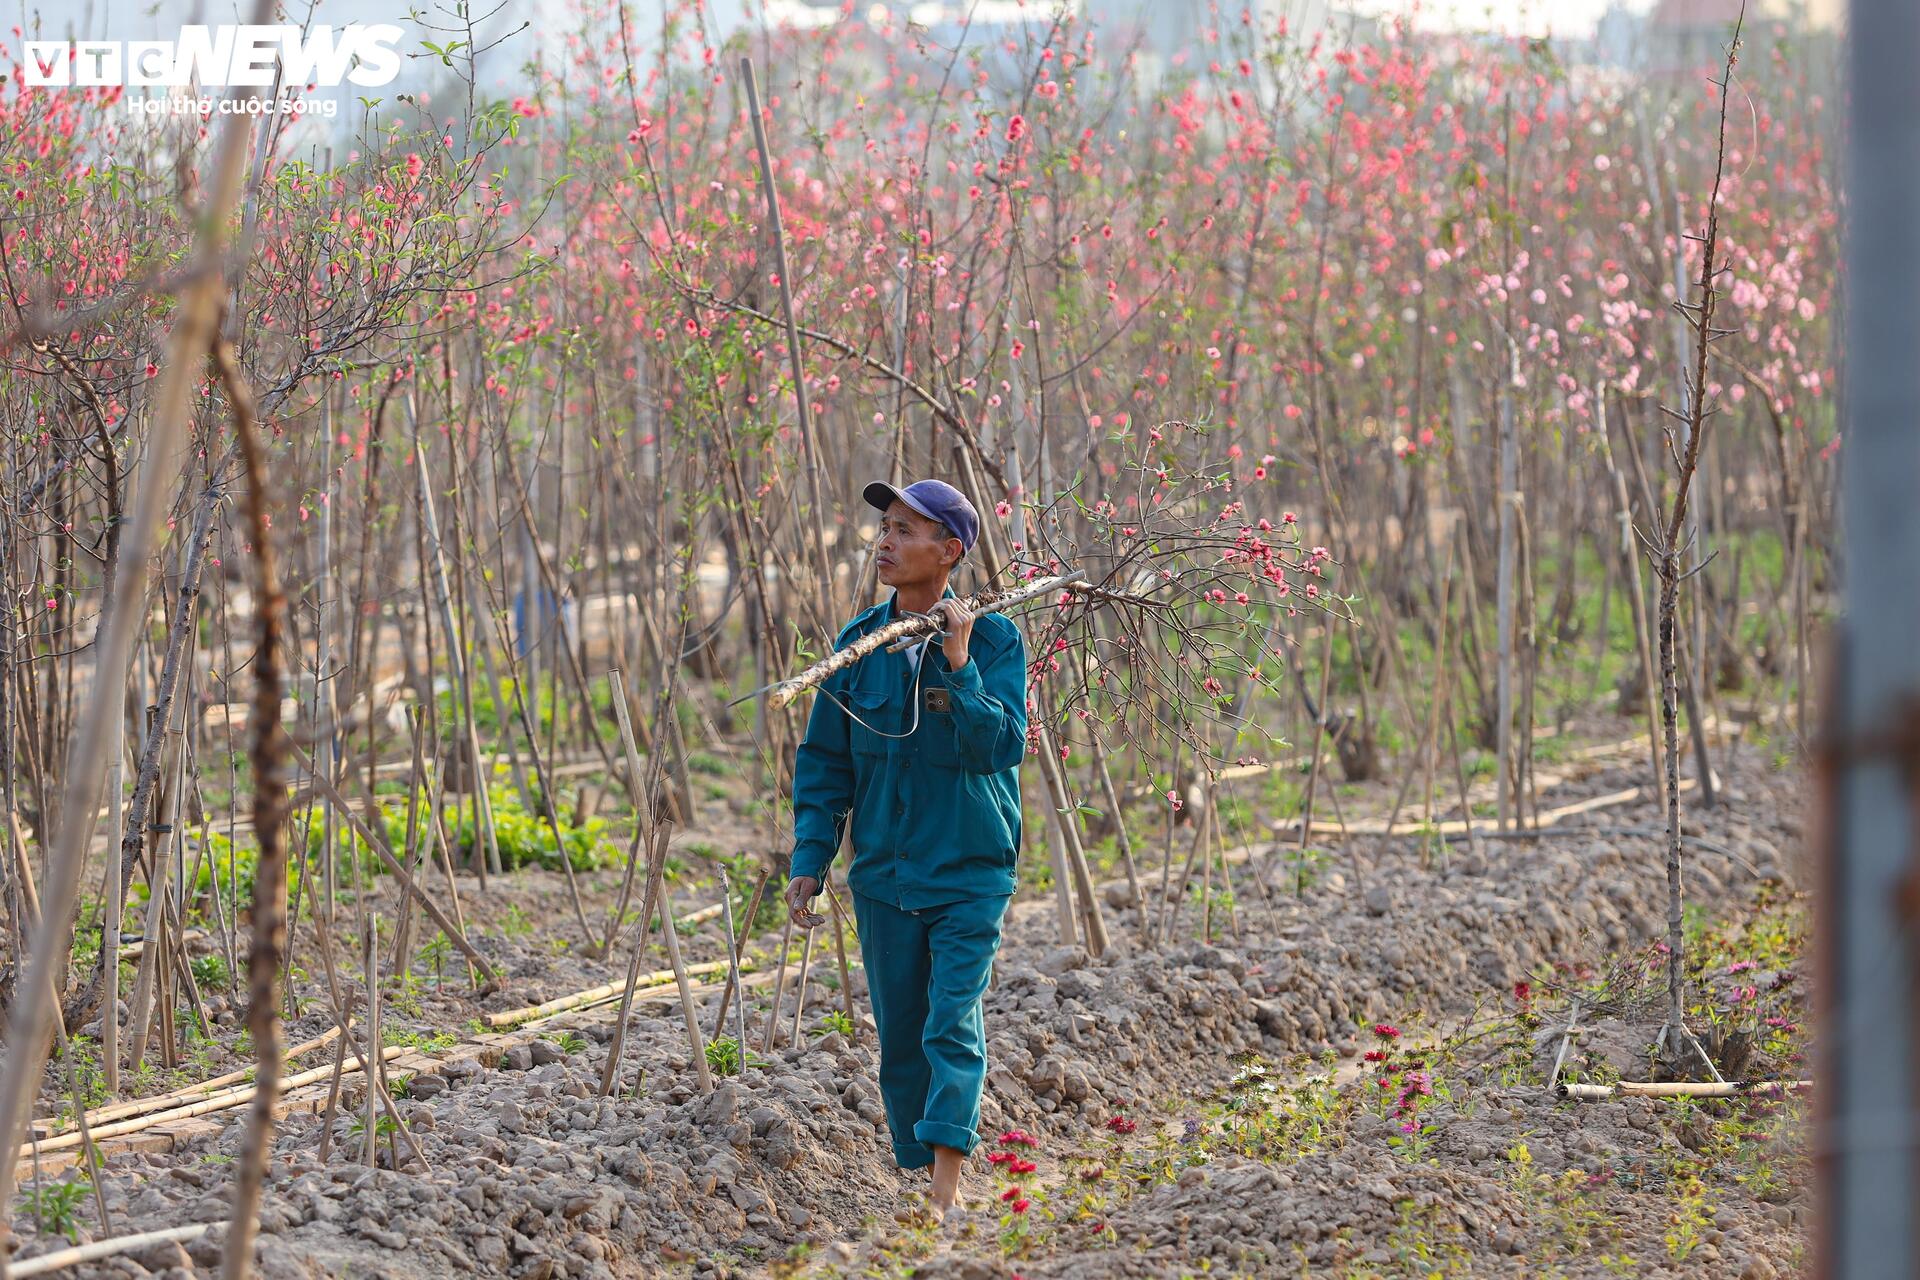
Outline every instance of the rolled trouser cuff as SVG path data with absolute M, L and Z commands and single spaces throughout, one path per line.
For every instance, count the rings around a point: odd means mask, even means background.
M 914 1135 L 919 1144 L 944 1146 L 956 1149 L 965 1154 L 969 1154 L 979 1142 L 978 1136 L 972 1129 L 936 1121 L 922 1120 L 914 1125 Z
M 920 1141 L 903 1142 L 895 1141 L 893 1145 L 894 1158 L 898 1167 L 904 1170 L 910 1170 L 926 1167 L 934 1163 L 934 1155 L 929 1146 Z

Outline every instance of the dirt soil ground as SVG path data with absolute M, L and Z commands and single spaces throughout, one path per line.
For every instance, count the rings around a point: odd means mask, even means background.
M 625 957 L 589 958 L 561 876 L 519 872 L 482 898 L 461 881 L 474 942 L 510 976 L 505 990 L 471 1002 L 456 954 L 443 992 L 432 982 L 389 1008 L 389 1029 L 426 1066 L 394 1071 L 400 1108 L 426 1161 L 359 1163 L 359 1077 L 348 1077 L 327 1164 L 318 1161 L 321 1117 L 296 1111 L 279 1128 L 263 1207 L 258 1269 L 267 1277 L 914 1275 L 955 1278 L 1228 1275 L 1697 1275 L 1759 1280 L 1796 1271 L 1808 1236 L 1809 1191 L 1794 1150 L 1793 1100 L 1567 1102 L 1545 1087 L 1569 1019 L 1561 985 L 1604 972 L 1609 957 L 1642 956 L 1663 927 L 1661 841 L 1639 833 L 1662 819 L 1647 801 L 1573 818 L 1598 829 L 1573 838 L 1422 849 L 1418 839 L 1354 838 L 1308 874 L 1290 848 L 1263 843 L 1233 868 L 1234 915 L 1205 943 L 1184 898 L 1174 944 L 1143 950 L 1138 907 L 1108 886 L 1113 948 L 1098 960 L 1061 945 L 1050 897 L 1017 904 L 986 1007 L 991 1057 L 981 1152 L 963 1188 L 971 1211 L 939 1226 L 914 1209 L 926 1178 L 891 1165 L 869 1024 L 844 1034 L 829 939 L 822 937 L 806 992 L 805 1039 L 699 1093 L 677 1004 L 656 1001 L 635 1011 L 615 1096 L 598 1096 L 615 1013 L 590 1009 L 518 1034 L 431 1039 L 476 1017 L 614 980 Z M 128 1151 L 107 1143 L 106 1194 L 115 1233 L 203 1222 L 205 1235 L 70 1270 L 85 1277 L 207 1276 L 217 1269 L 244 1112 L 204 1117 L 168 1151 Z M 1749 752 L 1723 779 L 1727 804 L 1693 816 L 1712 843 L 1690 853 L 1687 890 L 1702 928 L 1750 941 L 1794 901 L 1803 841 L 1795 786 Z M 1576 1079 L 1645 1079 L 1658 1012 L 1625 997 L 1577 1019 L 1566 1057 Z M 1803 983 L 1787 954 L 1717 976 L 1707 993 L 1735 1008 L 1765 1005 L 1784 1029 Z M 1624 760 L 1557 788 L 1554 804 L 1632 787 L 1645 770 Z M 602 919 L 620 881 L 610 870 L 581 878 L 590 918 Z M 722 955 L 720 921 L 707 920 L 683 939 L 690 963 Z M 1753 1049 L 1745 1074 L 1792 1077 L 1803 1065 Z M 68 1243 L 21 1214 L 24 1257 Z M 313 997 L 287 1040 L 320 1034 L 331 1020 Z M 769 986 L 750 989 L 751 1041 L 758 1048 Z M 698 996 L 702 1024 L 711 1033 L 717 991 Z M 102 1234 L 83 1204 L 78 1234 Z

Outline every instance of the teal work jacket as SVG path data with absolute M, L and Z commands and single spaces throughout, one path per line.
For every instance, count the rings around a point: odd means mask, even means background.
M 846 881 L 856 893 L 909 910 L 1014 892 L 1022 826 L 1018 767 L 1026 750 L 1026 647 L 1019 627 L 1002 614 L 978 615 L 969 640 L 969 661 L 956 671 L 949 666 L 937 639 L 930 639 L 916 674 L 909 651 L 873 653 L 828 678 L 818 689 L 796 760 L 793 787 L 795 842 L 790 875 L 823 879 L 850 821 L 853 858 Z M 854 617 L 835 638 L 836 651 L 895 619 L 896 595 Z M 917 727 L 912 728 L 916 689 L 920 710 Z

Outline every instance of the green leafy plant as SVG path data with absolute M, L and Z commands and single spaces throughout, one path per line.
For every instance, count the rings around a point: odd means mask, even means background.
M 23 1207 L 41 1234 L 60 1234 L 77 1243 L 79 1210 L 89 1193 L 87 1184 L 76 1181 L 65 1181 L 45 1184 L 26 1193 L 22 1198 Z
M 725 1076 L 739 1075 L 742 1069 L 742 1061 L 739 1042 L 734 1037 L 721 1037 L 708 1042 L 705 1047 L 705 1055 L 709 1067 L 715 1074 Z M 764 1067 L 767 1061 L 749 1049 L 746 1055 L 745 1065 L 751 1067 Z
M 444 990 L 444 965 L 451 955 L 452 945 L 443 932 L 436 932 L 433 937 L 422 944 L 418 955 L 431 966 L 434 974 L 436 991 Z
M 831 1033 L 837 1033 L 850 1038 L 854 1035 L 854 1025 L 852 1019 L 842 1010 L 833 1010 L 821 1016 L 819 1029 L 815 1032 L 816 1036 L 824 1036 Z
M 190 968 L 196 981 L 203 990 L 219 987 L 224 987 L 230 985 L 230 972 L 224 957 L 214 953 L 195 957 L 190 961 Z
M 1704 1242 L 1712 1227 L 1709 1194 L 1705 1185 L 1697 1175 L 1690 1171 L 1675 1179 L 1676 1200 L 1664 1238 L 1670 1258 L 1676 1263 L 1682 1262 Z
M 382 1114 L 376 1118 L 375 1129 L 376 1140 L 383 1140 L 397 1132 L 397 1127 L 390 1116 Z M 356 1112 L 351 1121 L 349 1127 L 349 1134 L 354 1137 L 362 1137 L 365 1132 L 365 1116 Z

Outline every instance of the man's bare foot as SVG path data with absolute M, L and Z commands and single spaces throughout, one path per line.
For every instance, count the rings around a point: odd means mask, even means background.
M 957 1203 L 960 1175 L 966 1158 L 959 1149 L 935 1145 L 933 1149 L 935 1158 L 932 1175 L 932 1184 L 928 1203 L 935 1213 L 943 1215 Z

